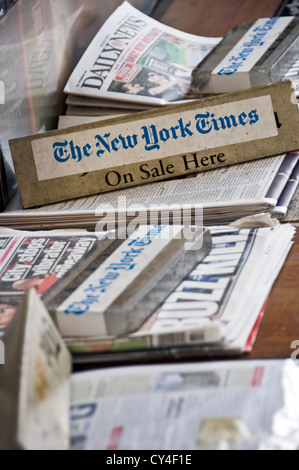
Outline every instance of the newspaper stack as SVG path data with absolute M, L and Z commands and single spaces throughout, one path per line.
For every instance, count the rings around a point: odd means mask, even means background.
M 277 360 L 231 361 L 141 366 L 106 369 L 74 374 L 72 378 L 71 439 L 71 449 L 76 450 L 109 450 L 107 463 L 113 463 L 113 458 L 118 460 L 117 450 L 166 450 L 165 454 L 154 455 L 147 461 L 158 465 L 163 457 L 165 463 L 187 463 L 188 456 L 184 453 L 177 455 L 166 453 L 172 450 L 298 450 L 299 445 L 298 432 L 299 409 L 298 404 L 299 382 L 299 369 L 291 359 Z M 130 463 L 136 467 L 142 458 L 135 454 Z
M 212 239 L 212 248 L 210 252 L 173 292 L 169 296 L 159 309 L 153 313 L 135 333 L 124 336 L 109 336 L 94 337 L 85 335 L 82 327 L 80 337 L 65 337 L 65 341 L 73 352 L 75 361 L 81 362 L 97 360 L 105 362 L 130 359 L 139 360 L 151 358 L 206 356 L 221 354 L 241 354 L 251 351 L 265 309 L 267 298 L 291 247 L 295 228 L 288 224 L 282 225 L 278 224 L 271 228 L 243 229 L 225 226 L 210 227 Z
M 162 303 L 167 297 L 207 254 L 211 247 L 211 238 L 209 232 L 199 227 L 192 229 L 188 227 L 173 225 L 146 225 L 131 233 L 124 233 L 125 239 L 119 238 L 111 242 L 111 246 L 95 259 L 93 264 L 94 270 L 90 264 L 87 270 L 82 272 L 81 276 L 73 281 L 51 302 L 47 298 L 47 304 L 50 311 L 56 314 L 57 321 L 61 334 L 65 336 L 94 336 L 127 335 L 141 326 L 144 322 Z
M 88 234 L 83 231 L 78 232 L 70 231 L 45 231 L 39 232 L 17 231 L 1 227 L 0 244 L 0 337 L 4 334 L 7 327 L 12 320 L 24 296 L 30 289 L 34 289 L 40 297 L 49 301 L 55 297 L 66 285 L 71 284 L 78 275 L 90 265 L 107 247 L 111 243 L 106 234 L 98 233 Z
M 70 393 L 71 357 L 57 329 L 40 299 L 34 290 L 29 290 L 23 297 L 16 314 L 6 331 L 3 341 L 5 348 L 5 363 L 0 369 L 0 396 L 1 400 L 0 413 L 1 424 L 0 435 L 0 450 L 67 450 L 69 446 L 69 409 Z
M 66 115 L 60 116 L 59 127 L 63 128 L 104 119 L 121 114 L 141 111 L 152 107 L 201 97 L 192 85 L 192 71 L 215 53 L 222 43 L 222 38 L 208 38 L 191 35 L 168 27 L 156 21 L 132 7 L 128 2 L 124 2 L 110 17 L 100 30 L 78 64 L 65 87 L 67 108 Z M 190 191 L 193 195 L 192 202 L 207 205 L 205 223 L 227 223 L 240 217 L 246 214 L 267 210 L 274 211 L 275 217 L 284 217 L 298 185 L 298 167 L 288 167 L 284 186 L 267 201 L 273 207 L 258 203 L 255 191 L 248 191 L 250 195 L 246 203 L 243 198 L 257 175 L 248 164 L 244 164 L 241 183 L 238 177 L 218 185 L 220 171 L 213 173 L 209 182 L 208 187 L 216 181 L 220 192 L 208 191 L 199 195 L 198 187 L 202 188 L 210 177 L 200 176 Z M 297 89 L 296 93 L 298 98 L 298 62 L 285 73 L 283 79 L 291 78 Z M 226 188 L 236 186 L 236 178 L 245 190 L 233 195 Z M 174 182 L 168 195 L 177 194 L 177 188 Z M 144 198 L 144 190 L 137 190 L 136 199 Z M 127 194 L 131 204 L 132 194 L 135 200 L 135 192 L 130 190 Z M 182 201 L 182 197 L 178 195 L 173 202 L 179 205 Z M 240 175 L 240 168 L 235 168 L 234 176 Z M 157 188 L 150 186 L 149 195 Z M 247 170 L 248 174 L 247 182 L 243 176 Z M 188 194 L 189 188 L 184 187 L 184 194 Z M 124 28 L 126 32 L 126 37 L 120 34 Z M 279 172 L 280 179 L 283 180 L 283 172 Z M 251 181 L 249 173 L 255 174 Z M 163 185 L 161 193 L 166 190 Z M 267 195 L 263 193 L 262 200 Z M 103 202 L 97 200 L 98 205 Z M 227 213 L 223 214 L 227 207 Z
M 219 42 L 221 38 L 208 38 L 187 34 L 166 26 L 142 13 L 125 1 L 108 19 L 89 46 L 70 77 L 65 88 L 68 115 L 110 116 L 115 114 L 135 112 L 152 107 L 193 98 L 193 94 L 190 93 L 191 73 L 193 69 Z

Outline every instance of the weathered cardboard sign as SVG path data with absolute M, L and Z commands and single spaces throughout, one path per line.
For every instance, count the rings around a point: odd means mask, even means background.
M 10 145 L 23 207 L 27 208 L 45 204 L 156 181 L 190 173 L 198 172 L 269 156 L 276 155 L 299 149 L 299 110 L 290 80 L 251 89 L 168 106 L 109 120 L 91 123 L 62 130 L 11 140 Z

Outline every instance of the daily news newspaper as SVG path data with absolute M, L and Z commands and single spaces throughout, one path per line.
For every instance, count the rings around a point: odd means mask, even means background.
M 194 67 L 217 45 L 221 38 L 208 38 L 184 33 L 162 24 L 139 11 L 125 1 L 108 19 L 99 31 L 82 57 L 72 74 L 65 87 L 65 93 L 83 96 L 147 104 L 158 105 L 190 98 L 189 91 L 191 80 L 191 73 Z
M 168 457 L 167 450 L 297 450 L 299 443 L 298 427 L 299 411 L 298 397 L 299 389 L 299 369 L 291 358 L 270 360 L 208 362 L 109 368 L 73 374 L 72 381 L 71 425 L 71 450 L 110 450 L 110 459 L 119 457 L 112 451 L 125 450 L 165 450 L 164 459 Z M 158 455 L 152 457 L 152 464 L 159 464 Z

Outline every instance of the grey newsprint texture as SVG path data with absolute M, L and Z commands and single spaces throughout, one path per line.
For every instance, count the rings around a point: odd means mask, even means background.
M 3 341 L 0 340 L 0 365 L 6 364 L 5 363 L 5 346 L 3 342 Z

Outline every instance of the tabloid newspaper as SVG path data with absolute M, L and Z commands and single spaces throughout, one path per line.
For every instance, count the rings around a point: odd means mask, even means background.
M 68 81 L 65 88 L 65 93 L 84 96 L 154 105 L 158 106 L 166 103 L 188 99 L 192 70 L 218 43 L 221 38 L 210 38 L 191 35 L 177 30 L 162 24 L 137 10 L 125 1 L 109 18 L 99 31 L 79 62 Z
M 19 232 L 1 227 L 0 240 L 0 337 L 12 319 L 23 296 L 26 291 L 33 289 L 43 298 L 47 296 L 47 292 L 59 291 L 58 285 L 63 284 L 64 280 L 68 276 L 72 277 L 80 272 L 88 261 L 100 251 L 105 244 L 105 234 L 87 234 L 83 232 L 43 232 Z
M 190 214 L 189 224 L 198 225 L 198 219 L 202 225 L 228 224 L 242 217 L 262 212 L 271 212 L 275 207 L 279 198 L 299 159 L 299 152 L 266 158 L 192 175 L 188 177 L 174 179 L 125 189 L 49 205 L 34 209 L 22 210 L 18 195 L 11 202 L 6 211 L 0 214 L 0 224 L 9 227 L 18 229 L 67 228 L 86 228 L 94 230 L 97 225 L 99 231 L 109 229 L 115 229 L 118 224 L 141 222 L 151 224 L 158 223 L 158 215 L 164 223 L 172 223 L 172 218 L 179 224 L 188 224 L 186 214 Z
M 297 450 L 299 445 L 298 432 L 299 408 L 298 404 L 299 382 L 299 368 L 292 359 L 246 361 L 244 360 L 200 363 L 191 363 L 126 367 L 117 367 L 73 374 L 72 379 L 71 423 L 71 450 L 108 450 L 107 463 L 117 462 L 119 450 L 165 450 L 159 456 L 164 458 L 164 465 L 173 463 L 173 453 L 168 454 L 167 451 L 175 450 L 178 458 L 186 459 L 185 450 Z M 142 466 L 142 458 L 136 452 L 135 459 L 129 462 L 136 467 Z M 152 453 L 151 464 L 160 464 L 158 456 Z
M 112 361 L 131 357 L 135 360 L 153 357 L 173 357 L 202 356 L 222 353 L 245 353 L 252 349 L 268 296 L 290 249 L 295 230 L 291 225 L 277 225 L 272 228 L 243 229 L 225 226 L 211 227 L 212 250 L 168 297 L 159 309 L 155 311 L 135 333 L 125 336 L 96 337 L 85 335 L 82 327 L 80 337 L 63 336 L 74 355 L 74 360 L 79 362 L 93 360 L 92 355 L 98 361 Z

